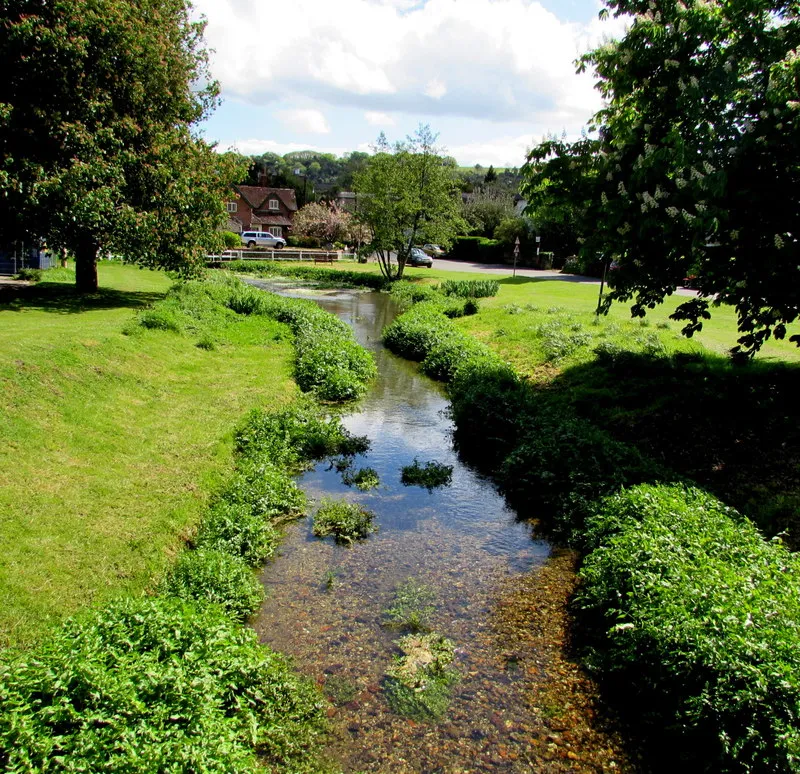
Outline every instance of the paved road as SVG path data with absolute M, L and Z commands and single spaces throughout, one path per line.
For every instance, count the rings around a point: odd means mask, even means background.
M 448 271 L 476 272 L 491 275 L 499 275 L 511 277 L 513 270 L 512 266 L 501 264 L 489 264 L 439 258 L 433 260 L 433 268 Z M 541 270 L 517 267 L 516 276 L 577 283 L 599 285 L 600 279 L 580 275 L 564 274 L 557 270 Z M 674 294 L 685 296 L 697 296 L 697 291 L 686 288 L 677 288 Z M 406 271 L 410 268 L 415 271 L 424 272 L 424 268 L 407 267 Z

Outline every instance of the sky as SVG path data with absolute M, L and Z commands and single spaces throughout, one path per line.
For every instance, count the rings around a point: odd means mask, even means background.
M 581 54 L 624 30 L 621 19 L 599 20 L 600 0 L 261 0 L 194 0 L 195 12 L 207 19 L 205 38 L 211 53 L 211 75 L 221 83 L 222 103 L 201 127 L 204 137 L 223 150 L 234 148 L 245 155 L 311 149 L 340 154 L 356 150 L 368 151 L 382 130 L 390 141 L 403 140 L 421 124 L 430 124 L 444 150 L 464 166 L 521 166 L 527 150 L 550 132 L 575 138 L 601 104 L 592 73 L 576 75 L 574 61 Z

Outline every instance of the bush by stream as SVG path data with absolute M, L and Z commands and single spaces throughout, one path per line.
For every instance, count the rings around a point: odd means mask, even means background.
M 800 647 L 800 558 L 778 542 L 766 542 L 750 521 L 702 490 L 680 486 L 638 486 L 603 500 L 588 521 L 586 543 L 591 549 L 579 574 L 583 582 L 575 604 L 595 636 L 586 661 L 599 672 L 636 688 L 654 724 L 675 728 L 682 734 L 687 750 L 704 750 L 704 757 L 716 771 L 796 771 L 800 769 Z
M 459 449 L 493 475 L 522 513 L 545 519 L 556 535 L 585 551 L 577 609 L 582 631 L 591 643 L 584 663 L 619 686 L 640 717 L 669 739 L 663 751 L 682 765 L 716 771 L 800 771 L 800 562 L 779 542 L 765 540 L 751 522 L 710 495 L 680 483 L 680 477 L 577 414 L 567 401 L 536 394 L 512 369 L 479 342 L 463 348 L 462 335 L 428 295 L 384 331 L 388 348 L 424 365 L 434 352 L 460 353 L 455 369 L 440 369 L 436 375 L 448 383 Z

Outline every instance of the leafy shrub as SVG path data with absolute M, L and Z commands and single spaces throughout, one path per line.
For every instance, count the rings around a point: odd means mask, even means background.
M 364 539 L 378 529 L 373 524 L 374 514 L 356 503 L 352 503 L 342 500 L 324 500 L 314 517 L 313 532 L 317 537 L 333 536 L 337 542 L 351 544 L 357 540 Z
M 413 305 L 421 302 L 434 300 L 439 294 L 434 285 L 422 285 L 404 280 L 400 280 L 393 283 L 390 290 L 391 295 L 399 304 L 403 308 L 407 308 Z
M 597 669 L 633 686 L 660 717 L 658 723 L 682 732 L 681 748 L 700 752 L 706 771 L 796 771 L 800 746 L 800 729 L 796 720 L 800 701 L 800 651 L 797 646 L 800 615 L 800 558 L 778 543 L 764 541 L 750 522 L 706 493 L 677 486 L 639 486 L 604 500 L 588 523 L 590 545 L 594 547 L 580 573 L 583 584 L 577 602 L 585 619 L 602 633 L 588 660 Z
M 43 272 L 41 269 L 27 268 L 21 268 L 15 276 L 15 279 L 37 283 L 41 281 L 43 276 Z
M 306 236 L 289 236 L 286 241 L 288 246 L 304 248 L 320 248 L 323 242 L 318 237 Z
M 221 237 L 223 245 L 227 249 L 241 249 L 242 247 L 241 235 L 230 231 L 221 231 Z
M 655 480 L 665 474 L 631 446 L 615 440 L 591 423 L 575 416 L 565 409 L 548 408 L 527 414 L 525 418 L 525 432 L 520 435 L 500 467 L 498 475 L 503 491 L 523 512 L 543 509 L 550 518 L 552 527 L 565 538 L 580 541 L 587 510 L 595 499 L 629 485 Z
M 434 488 L 449 485 L 452 479 L 453 466 L 446 465 L 434 460 L 422 464 L 415 458 L 413 463 L 401 469 L 401 481 L 405 486 L 415 485 L 424 487 L 430 490 Z
M 435 720 L 443 715 L 449 704 L 451 687 L 458 677 L 450 667 L 454 657 L 454 646 L 451 641 L 435 633 L 423 634 L 409 634 L 397 642 L 402 654 L 396 657 L 393 666 L 388 670 L 384 683 L 384 691 L 390 706 L 394 712 L 420 721 Z
M 433 305 L 429 303 L 419 303 L 408 312 L 399 317 L 390 325 L 385 328 L 383 334 L 384 343 L 393 352 L 409 360 L 418 361 L 423 360 L 431 349 L 439 342 L 441 338 L 452 330 L 451 325 L 443 314 Z
M 255 514 L 250 504 L 245 502 L 231 502 L 219 498 L 212 505 L 208 513 L 202 521 L 194 543 L 196 549 L 220 551 L 242 558 L 249 566 L 257 566 L 273 556 L 279 543 L 280 534 L 264 514 Z
M 162 584 L 162 593 L 182 599 L 218 604 L 234 619 L 244 621 L 259 607 L 264 598 L 264 590 L 243 558 L 222 552 L 213 550 L 195 550 L 182 553 Z
M 421 371 L 432 378 L 446 382 L 453 381 L 459 369 L 466 367 L 474 367 L 475 363 L 482 359 L 491 357 L 487 347 L 468 335 L 454 329 L 450 334 L 440 339 L 438 343 L 431 347 L 421 364 Z
M 0 665 L 0 767 L 7 771 L 123 771 L 138 774 L 191 771 L 208 773 L 255 770 L 255 749 L 280 771 L 292 770 L 325 725 L 322 697 L 310 682 L 292 673 L 283 657 L 258 644 L 255 633 L 234 623 L 214 606 L 199 608 L 176 599 L 158 598 L 120 602 L 71 620 L 34 654 Z
M 259 462 L 244 458 L 239 465 L 238 469 L 219 494 L 218 498 L 231 504 L 248 506 L 254 516 L 269 517 L 297 515 L 303 511 L 306 503 L 305 495 L 286 471 L 266 461 Z
M 499 282 L 491 280 L 465 280 L 461 281 L 451 280 L 447 280 L 440 285 L 440 290 L 443 294 L 456 296 L 464 298 L 479 298 L 496 296 L 499 290 Z
M 397 587 L 392 605 L 384 611 L 385 620 L 389 626 L 405 629 L 416 632 L 430 629 L 430 621 L 435 609 L 434 603 L 435 595 L 431 588 L 410 577 Z
M 496 262 L 502 259 L 503 244 L 499 241 L 478 236 L 459 236 L 455 240 L 449 255 L 452 259 L 482 262 Z
M 236 447 L 238 452 L 247 458 L 267 457 L 274 462 L 289 466 L 297 466 L 301 461 L 314 460 L 336 455 L 353 455 L 366 452 L 370 446 L 367 437 L 354 436 L 345 429 L 337 417 L 326 418 L 320 415 L 319 407 L 309 400 L 296 402 L 288 408 L 278 411 L 255 410 L 250 413 L 236 434 Z

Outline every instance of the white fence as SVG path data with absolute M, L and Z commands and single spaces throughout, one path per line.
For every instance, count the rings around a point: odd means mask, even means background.
M 353 253 L 349 253 L 338 251 L 328 251 L 296 249 L 284 249 L 277 250 L 262 249 L 258 250 L 229 250 L 217 255 L 207 255 L 208 261 L 241 261 L 246 260 L 295 261 L 336 262 L 342 260 L 356 261 L 357 256 Z

